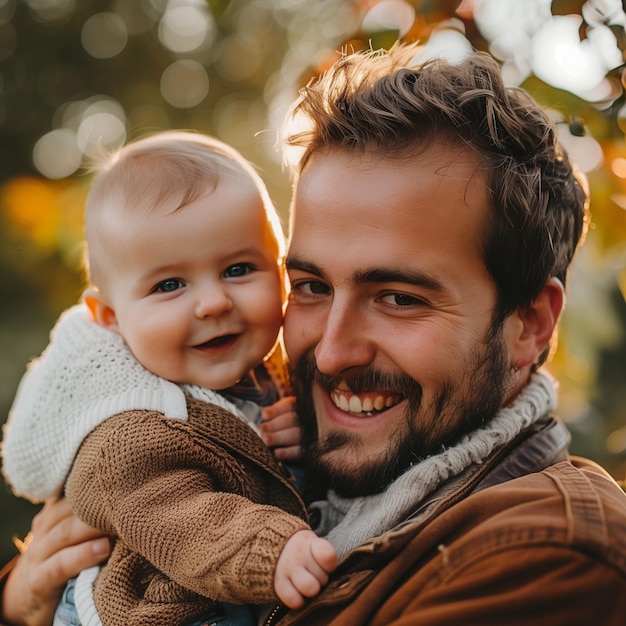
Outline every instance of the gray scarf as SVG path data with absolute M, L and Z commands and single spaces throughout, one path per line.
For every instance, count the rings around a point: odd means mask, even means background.
M 311 508 L 318 509 L 322 515 L 321 530 L 333 544 L 342 559 L 351 550 L 369 539 L 380 535 L 392 529 L 406 518 L 424 498 L 446 481 L 458 475 L 471 466 L 480 464 L 494 451 L 513 440 L 521 431 L 552 410 L 556 404 L 556 394 L 553 380 L 544 374 L 536 374 L 511 405 L 500 410 L 492 420 L 479 429 L 466 435 L 455 445 L 412 466 L 392 483 L 384 492 L 365 497 L 343 498 L 330 490 L 327 501 L 312 503 Z

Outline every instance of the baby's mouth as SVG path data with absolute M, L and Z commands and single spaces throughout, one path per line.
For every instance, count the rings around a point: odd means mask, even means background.
M 199 345 L 193 346 L 198 349 L 209 349 L 222 347 L 228 345 L 232 343 L 237 339 L 238 335 L 234 334 L 226 334 L 212 339 Z
M 356 416 L 368 417 L 386 410 L 392 407 L 402 401 L 404 396 L 388 392 L 384 392 L 356 394 L 346 391 L 336 389 L 330 392 L 330 397 L 335 406 L 341 410 Z

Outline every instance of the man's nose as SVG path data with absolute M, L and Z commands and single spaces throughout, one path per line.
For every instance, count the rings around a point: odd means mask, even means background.
M 358 307 L 350 306 L 346 303 L 335 301 L 330 310 L 324 326 L 322 335 L 314 350 L 318 369 L 328 375 L 339 376 L 354 368 L 359 368 L 369 365 L 374 358 L 376 350 L 374 342 L 368 329 L 367 317 Z
M 212 284 L 203 287 L 198 296 L 196 303 L 196 314 L 197 318 L 202 319 L 209 317 L 218 317 L 232 310 L 233 303 L 228 293 L 221 285 Z

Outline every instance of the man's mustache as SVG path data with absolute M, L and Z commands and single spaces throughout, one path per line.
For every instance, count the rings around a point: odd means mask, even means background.
M 416 380 L 403 373 L 388 373 L 369 367 L 360 370 L 340 377 L 325 374 L 318 369 L 314 356 L 304 356 L 297 364 L 293 372 L 293 379 L 301 389 L 310 389 L 311 384 L 315 382 L 329 393 L 338 388 L 346 389 L 356 394 L 366 393 L 389 392 L 400 395 L 408 399 L 412 408 L 418 407 L 421 401 L 422 393 L 422 387 Z

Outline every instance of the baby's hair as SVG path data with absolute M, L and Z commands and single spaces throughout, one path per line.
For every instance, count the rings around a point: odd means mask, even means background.
M 217 139 L 203 134 L 187 131 L 166 131 L 134 141 L 107 155 L 91 168 L 96 172 L 86 205 L 85 218 L 86 239 L 85 270 L 89 281 L 96 282 L 93 274 L 97 272 L 94 256 L 102 256 L 101 249 L 94 253 L 95 243 L 101 232 L 105 217 L 114 209 L 120 216 L 129 211 L 149 211 L 167 205 L 174 211 L 185 207 L 207 192 L 215 188 L 222 178 L 245 175 L 252 181 L 261 196 L 277 245 L 278 254 L 282 258 L 285 248 L 284 237 L 280 220 L 264 183 L 254 167 L 237 150 Z

